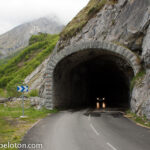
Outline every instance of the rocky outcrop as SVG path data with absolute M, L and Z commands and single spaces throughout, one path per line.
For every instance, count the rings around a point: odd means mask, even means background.
M 40 109 L 44 106 L 45 102 L 45 99 L 38 97 L 31 97 L 29 99 L 30 101 L 30 105 L 36 109 Z
M 150 121 L 150 24 L 148 28 L 148 29 L 144 38 L 142 46 L 142 54 L 143 66 L 146 70 L 146 72 L 145 76 L 142 77 L 137 80 L 133 90 L 132 93 L 131 107 L 133 111 L 139 115 L 145 115 Z
M 145 76 L 138 78 L 138 80 L 137 80 L 132 92 L 131 101 L 131 107 L 132 111 L 138 115 L 146 116 L 150 121 L 150 70 L 147 70 L 147 72 Z
M 147 31 L 146 36 L 144 38 L 142 48 L 142 58 L 144 63 L 144 67 L 147 67 L 145 68 L 150 69 L 150 24 L 149 27 Z
M 40 109 L 44 106 L 45 102 L 45 99 L 38 97 L 29 97 L 31 98 L 24 97 L 24 101 L 30 101 L 30 105 L 36 109 Z M 22 101 L 22 98 L 17 98 L 13 97 L 15 98 L 11 98 L 2 102 L 0 100 L 0 103 L 5 103 L 9 101 L 13 102 L 16 101 Z
M 136 83 L 132 92 L 131 109 L 132 107 L 133 112 L 137 113 L 139 115 L 145 115 L 150 121 L 150 24 L 147 30 L 146 35 L 144 37 L 142 45 L 142 54 L 143 66 L 146 70 L 146 73 L 144 77 L 139 78 L 136 82 Z
M 0 98 L 0 103 L 4 103 L 10 101 L 10 99 L 6 98 Z
M 120 44 L 121 44 L 140 54 L 142 50 L 142 47 L 143 39 L 147 31 L 148 26 L 150 22 L 150 8 L 149 1 L 147 0 L 118 0 L 118 4 L 106 4 L 101 11 L 96 14 L 97 15 L 88 21 L 88 22 L 79 33 L 75 36 L 69 39 L 65 40 L 61 40 L 59 41 L 57 51 L 60 51 L 60 47 L 67 47 L 68 45 L 72 45 L 82 40 L 82 41 L 93 40 L 101 41 L 103 40 L 113 42 Z
M 39 90 L 44 81 L 44 74 L 46 70 L 46 68 L 49 58 L 47 58 L 44 62 L 33 71 L 30 75 L 25 78 L 24 83 L 28 85 L 30 87 L 29 91 L 34 90 L 32 89 L 36 89 Z

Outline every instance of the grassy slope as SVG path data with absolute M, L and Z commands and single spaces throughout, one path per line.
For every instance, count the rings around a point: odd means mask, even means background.
M 0 97 L 8 97 L 19 96 L 17 92 L 16 91 L 16 86 L 19 85 L 23 84 L 23 81 L 27 75 L 28 75 L 48 57 L 51 52 L 54 48 L 59 38 L 58 35 L 39 34 L 40 35 L 36 35 L 32 36 L 29 42 L 29 46 L 27 47 L 23 50 L 17 55 L 9 60 L 7 63 L 0 66 Z M 5 90 L 6 92 L 6 93 L 4 92 Z
M 1 59 L 0 60 L 0 66 L 5 64 L 12 58 L 18 55 L 19 51 L 18 51 L 14 53 L 13 54 Z
M 17 101 L 13 102 L 9 102 L 4 104 L 0 104 L 0 144 L 4 144 L 8 143 L 8 140 L 11 144 L 14 143 L 20 143 L 21 140 L 24 135 L 28 129 L 32 127 L 34 123 L 48 115 L 48 114 L 58 112 L 55 110 L 48 110 L 44 109 L 40 110 L 36 110 L 32 107 L 30 107 L 30 103 L 29 101 L 25 101 L 25 115 L 29 116 L 28 117 L 28 118 L 21 119 L 20 117 L 22 114 L 21 102 L 20 101 Z M 16 150 L 14 147 L 13 150 Z

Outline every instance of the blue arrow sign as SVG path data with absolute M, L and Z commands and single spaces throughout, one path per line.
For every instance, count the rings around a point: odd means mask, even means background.
M 28 86 L 17 86 L 17 91 L 20 92 L 28 92 Z

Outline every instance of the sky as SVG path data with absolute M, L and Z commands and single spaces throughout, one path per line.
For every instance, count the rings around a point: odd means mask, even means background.
M 67 24 L 83 7 L 85 7 L 89 0 L 0 0 L 0 34 L 2 34 L 23 23 L 46 16 L 57 16 L 63 24 Z

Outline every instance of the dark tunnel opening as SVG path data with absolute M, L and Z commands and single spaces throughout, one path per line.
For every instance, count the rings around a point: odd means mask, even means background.
M 59 63 L 55 70 L 54 75 L 54 93 L 53 98 L 55 107 L 60 108 L 67 108 L 65 109 L 74 108 L 95 108 L 96 106 L 97 98 L 105 98 L 106 108 L 129 108 L 130 104 L 130 81 L 133 76 L 133 71 L 129 64 L 122 58 L 113 54 L 109 53 L 103 53 L 97 52 L 93 50 L 92 52 L 87 50 L 86 52 L 80 52 L 71 56 L 69 56 Z

